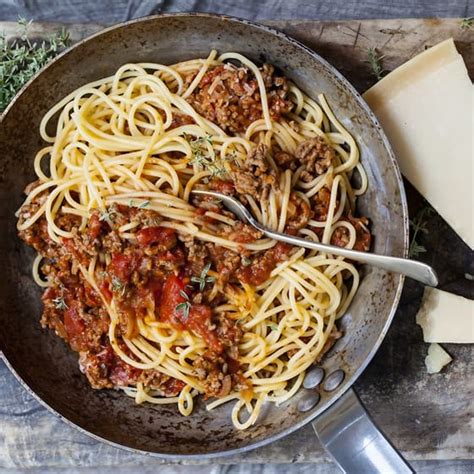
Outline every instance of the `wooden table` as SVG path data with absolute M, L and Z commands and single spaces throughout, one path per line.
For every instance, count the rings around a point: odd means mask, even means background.
M 376 422 L 409 461 L 418 461 L 418 466 L 427 466 L 422 461 L 451 460 L 451 465 L 473 457 L 474 437 L 469 424 L 472 417 L 474 394 L 472 371 L 469 366 L 472 360 L 472 345 L 444 345 L 454 360 L 441 374 L 427 375 L 424 364 L 427 347 L 423 342 L 420 328 L 414 323 L 423 290 L 417 283 L 408 280 L 398 312 L 383 344 L 373 361 L 356 384 L 357 391 Z M 376 81 L 367 62 L 368 47 L 376 47 L 383 58 L 383 68 L 389 71 L 414 55 L 446 38 L 453 37 L 466 62 L 472 78 L 474 74 L 473 31 L 461 29 L 460 19 L 428 20 L 375 20 L 328 22 L 306 21 L 275 21 L 267 23 L 304 42 L 336 67 L 362 92 Z M 0 360 L 0 468 L 39 468 L 43 471 L 56 468 L 73 467 L 92 468 L 107 472 L 133 467 L 150 468 L 166 462 L 159 459 L 129 453 L 95 441 L 71 428 L 51 414 L 23 389 Z M 420 257 L 435 267 L 440 274 L 441 288 L 474 299 L 474 283 L 464 276 L 474 274 L 474 261 L 471 251 L 435 213 L 428 222 L 428 234 L 422 238 L 428 252 Z M 307 426 L 284 439 L 244 455 L 218 459 L 212 463 L 276 463 L 329 462 L 327 457 L 314 435 L 311 427 Z M 98 25 L 68 25 L 72 40 L 76 41 L 102 28 Z M 35 36 L 42 39 L 61 27 L 56 24 L 35 24 L 30 31 Z M 423 204 L 422 198 L 408 185 L 410 213 L 414 215 Z M 0 30 L 11 36 L 15 35 L 16 25 L 12 23 L 0 23 Z

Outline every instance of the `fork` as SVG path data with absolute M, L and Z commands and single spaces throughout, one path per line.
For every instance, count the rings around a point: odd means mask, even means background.
M 192 194 L 212 197 L 221 201 L 227 209 L 233 213 L 242 221 L 252 226 L 261 232 L 267 237 L 296 246 L 319 251 L 346 258 L 362 263 L 367 264 L 383 269 L 408 276 L 426 285 L 434 287 L 438 286 L 438 278 L 433 268 L 426 264 L 418 261 L 402 258 L 359 251 L 342 247 L 316 242 L 302 238 L 274 231 L 264 226 L 256 220 L 246 207 L 239 201 L 233 197 L 212 191 L 202 190 L 193 190 Z

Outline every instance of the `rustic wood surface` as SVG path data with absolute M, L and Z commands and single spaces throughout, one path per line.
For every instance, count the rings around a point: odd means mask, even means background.
M 419 461 L 473 459 L 474 439 L 471 425 L 474 394 L 472 371 L 469 365 L 472 360 L 472 345 L 444 345 L 455 360 L 440 374 L 427 375 L 424 367 L 427 345 L 423 343 L 421 331 L 414 321 L 423 289 L 413 281 L 408 281 L 395 320 L 378 354 L 356 384 L 356 389 L 374 419 L 407 459 Z M 0 360 L 0 468 L 39 468 L 45 472 L 55 468 L 76 467 L 101 469 L 105 472 L 140 467 L 145 470 L 166 462 L 159 459 L 130 453 L 95 441 L 71 428 L 51 414 L 25 391 Z M 444 20 L 375 20 L 328 22 L 306 21 L 273 21 L 267 23 L 301 40 L 333 64 L 362 92 L 376 81 L 367 62 L 367 49 L 375 46 L 383 57 L 383 67 L 389 71 L 424 49 L 452 36 L 466 62 L 472 78 L 474 74 L 473 31 L 460 29 L 460 19 Z M 428 234 L 422 238 L 428 252 L 420 257 L 440 272 L 441 288 L 474 299 L 474 283 L 466 278 L 466 274 L 474 275 L 473 254 L 450 229 L 438 215 L 434 214 L 428 221 Z M 284 439 L 246 454 L 212 461 L 224 464 L 237 463 L 327 463 L 328 459 L 309 426 Z M 67 25 L 74 42 L 101 29 L 100 25 Z M 62 27 L 57 24 L 33 24 L 31 32 L 40 40 Z M 424 204 L 417 192 L 408 186 L 410 212 L 413 216 Z M 14 23 L 0 23 L 0 31 L 15 37 L 17 28 Z

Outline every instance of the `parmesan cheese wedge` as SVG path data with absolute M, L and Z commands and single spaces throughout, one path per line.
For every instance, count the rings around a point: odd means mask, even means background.
M 432 288 L 426 287 L 424 293 L 420 309 L 416 317 L 416 322 L 422 327 L 424 340 L 425 342 L 436 343 L 474 343 L 474 300 L 470 300 L 456 295 Z
M 469 246 L 474 249 L 473 196 L 474 179 L 473 166 L 473 126 L 474 90 L 462 57 L 456 50 L 453 40 L 449 39 L 425 51 L 393 71 L 366 92 L 364 98 L 375 113 L 390 141 L 403 174 Z
M 443 367 L 450 363 L 452 360 L 451 356 L 438 344 L 434 343 L 429 346 L 428 350 L 428 354 L 425 359 L 425 363 L 427 370 L 428 374 L 439 373 Z

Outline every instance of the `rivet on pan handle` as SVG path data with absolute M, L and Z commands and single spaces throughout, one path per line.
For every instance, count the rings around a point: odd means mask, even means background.
M 313 421 L 313 427 L 321 443 L 344 473 L 366 473 L 401 474 L 414 472 L 402 457 L 384 436 L 371 419 L 353 390 L 349 389 L 337 402 Z

